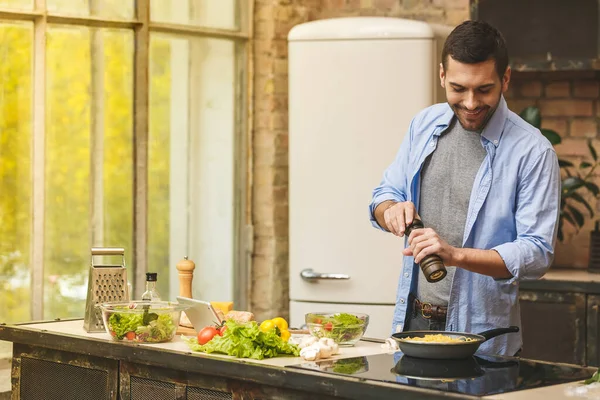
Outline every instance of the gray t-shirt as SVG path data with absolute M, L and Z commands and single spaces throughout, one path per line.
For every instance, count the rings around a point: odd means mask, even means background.
M 436 149 L 426 160 L 422 168 L 419 212 L 425 227 L 432 227 L 440 237 L 454 247 L 462 247 L 464 232 L 470 197 L 475 177 L 486 155 L 486 150 L 482 147 L 480 133 L 465 130 L 455 117 L 450 126 L 443 132 L 438 141 Z M 451 286 L 456 266 L 447 266 L 448 275 L 441 281 L 430 284 L 420 270 L 419 274 L 417 296 L 421 301 L 441 306 L 447 306 L 449 298 Z

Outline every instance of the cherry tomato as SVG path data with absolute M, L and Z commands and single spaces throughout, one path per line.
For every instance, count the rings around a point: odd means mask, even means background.
M 111 330 L 110 333 L 111 336 L 115 337 L 116 336 L 116 332 Z
M 322 323 L 322 319 L 318 318 L 314 321 L 314 322 L 318 324 L 321 324 Z
M 204 328 L 198 333 L 198 342 L 201 346 L 207 343 L 211 340 L 212 340 L 214 336 L 218 334 L 218 330 L 214 327 L 212 326 L 208 326 Z
M 333 328 L 333 324 L 331 322 L 327 322 L 324 326 L 323 328 L 328 331 L 331 331 Z
M 224 325 L 218 329 L 219 335 L 222 336 L 223 336 L 223 335 L 227 329 L 227 327 L 228 326 Z
M 134 340 L 136 336 L 135 332 L 131 331 L 129 332 L 127 332 L 125 336 L 128 340 Z

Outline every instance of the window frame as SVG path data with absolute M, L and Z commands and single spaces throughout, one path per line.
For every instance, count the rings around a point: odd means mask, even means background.
M 239 309 L 246 309 L 249 302 L 249 270 L 253 237 L 251 224 L 249 180 L 251 168 L 249 152 L 251 137 L 251 117 L 248 112 L 251 108 L 252 88 L 250 76 L 252 57 L 252 30 L 253 0 L 236 0 L 236 15 L 238 30 L 232 30 L 171 23 L 152 22 L 150 16 L 150 0 L 134 0 L 134 19 L 115 19 L 96 16 L 81 16 L 47 10 L 46 0 L 35 0 L 33 10 L 19 10 L 0 7 L 0 22 L 28 21 L 33 22 L 33 89 L 32 110 L 33 118 L 31 171 L 32 191 L 31 207 L 32 217 L 31 250 L 31 320 L 43 320 L 44 274 L 45 168 L 46 104 L 46 40 L 48 24 L 56 24 L 100 28 L 130 29 L 134 32 L 133 77 L 133 231 L 133 272 L 132 276 L 133 296 L 139 298 L 144 290 L 145 274 L 148 268 L 148 149 L 149 127 L 149 51 L 150 33 L 164 33 L 189 37 L 216 38 L 234 41 L 239 50 L 236 59 L 236 81 L 235 166 L 234 191 L 235 195 L 234 216 L 234 300 Z M 96 129 L 93 123 L 90 128 L 93 134 Z M 91 199 L 91 206 L 98 202 Z

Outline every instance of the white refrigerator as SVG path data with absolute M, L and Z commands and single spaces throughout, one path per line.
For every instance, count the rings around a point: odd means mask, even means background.
M 393 160 L 413 116 L 423 108 L 444 99 L 438 83 L 439 40 L 447 33 L 447 29 L 416 21 L 382 17 L 358 17 L 315 21 L 295 26 L 288 35 L 289 61 L 289 183 L 290 317 L 292 326 L 302 326 L 306 312 L 348 311 L 363 312 L 370 315 L 370 322 L 365 336 L 383 338 L 390 336 L 397 284 L 402 263 L 403 240 L 373 228 L 369 221 L 368 206 L 373 188 L 378 185 L 384 170 Z

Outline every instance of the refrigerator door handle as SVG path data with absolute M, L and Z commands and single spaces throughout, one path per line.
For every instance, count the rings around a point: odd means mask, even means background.
M 305 269 L 301 271 L 300 275 L 302 279 L 308 282 L 316 283 L 319 280 L 346 280 L 350 279 L 350 276 L 346 274 L 334 273 L 323 273 L 315 272 L 311 269 Z

